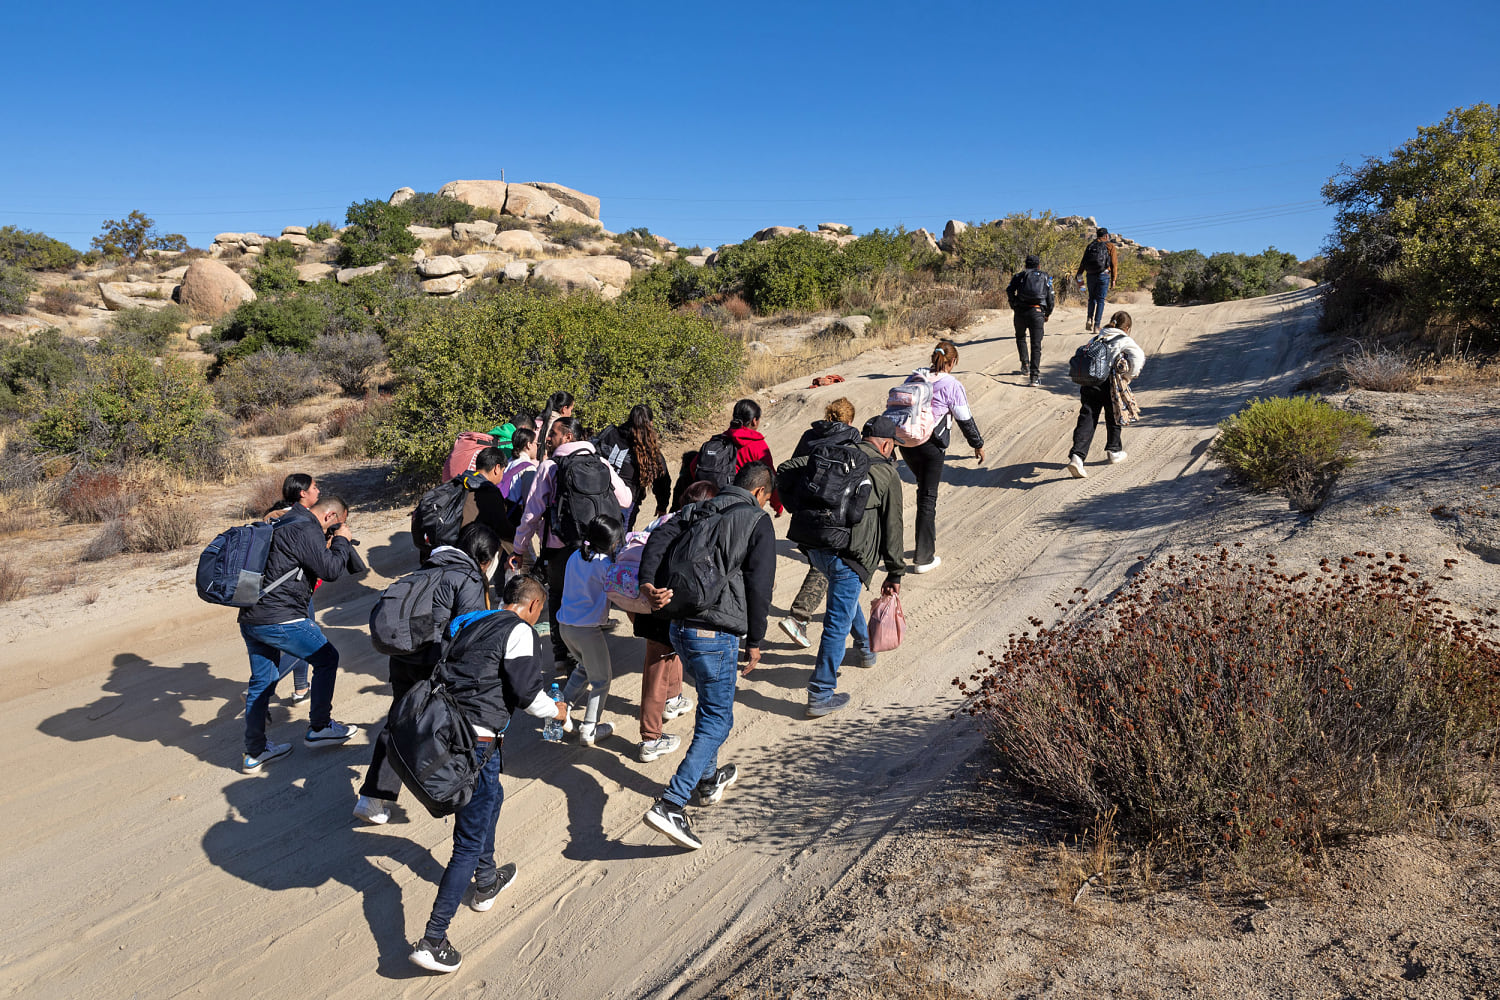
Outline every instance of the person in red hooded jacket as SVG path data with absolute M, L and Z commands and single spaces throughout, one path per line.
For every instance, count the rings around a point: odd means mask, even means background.
M 759 462 L 774 470 L 776 467 L 768 445 L 758 428 L 761 412 L 759 405 L 752 399 L 741 399 L 734 406 L 728 431 L 714 437 L 733 441 L 736 449 L 734 474 L 749 464 Z M 773 492 L 768 503 L 778 517 L 785 511 L 778 492 Z M 690 461 L 688 483 L 699 480 L 698 457 L 694 456 Z M 722 484 L 714 483 L 722 489 Z

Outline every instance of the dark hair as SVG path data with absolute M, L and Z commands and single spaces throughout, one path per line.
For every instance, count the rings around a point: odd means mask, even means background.
M 500 448 L 489 446 L 480 450 L 475 457 L 475 470 L 481 472 L 487 472 L 504 464 L 504 458 Z
M 763 462 L 755 461 L 744 466 L 735 476 L 734 485 L 739 488 L 748 491 L 759 489 L 774 491 L 775 485 L 775 475 L 771 467 Z
M 1107 236 L 1109 232 L 1107 229 L 1108 228 L 1100 227 L 1096 229 L 1096 238 L 1101 237 Z
M 532 427 L 524 426 L 518 426 L 512 435 L 511 444 L 513 454 L 519 454 L 535 441 L 538 433 Z
M 505 583 L 502 593 L 502 601 L 504 605 L 511 606 L 527 604 L 535 600 L 546 600 L 548 595 L 545 584 L 532 575 L 523 573 L 513 576 Z
M 334 510 L 342 516 L 347 517 L 348 507 L 344 500 L 337 495 L 329 493 L 322 493 L 319 499 L 313 506 L 312 510 Z
M 933 352 L 930 364 L 932 370 L 939 372 L 950 372 L 958 361 L 958 352 L 955 345 L 950 341 L 945 340 L 939 342 Z
M 530 428 L 534 429 L 537 419 L 537 413 L 528 409 L 523 408 L 515 411 L 510 420 L 513 426 L 518 429 L 525 428 Z
M 574 404 L 574 395 L 565 391 L 559 391 L 553 393 L 548 399 L 542 415 L 539 420 L 540 433 L 547 434 L 556 413 L 563 408 Z
M 666 470 L 659 439 L 653 423 L 654 415 L 648 404 L 637 404 L 630 412 L 625 425 L 630 435 L 630 448 L 637 474 L 637 481 L 642 488 L 648 489 Z
M 711 499 L 717 496 L 719 492 L 718 486 L 713 481 L 699 480 L 687 487 L 683 494 L 682 499 L 684 505 Z
M 294 473 L 289 475 L 284 479 L 282 487 L 282 498 L 289 504 L 296 504 L 300 502 L 302 493 L 313 487 L 314 478 L 310 474 L 302 473 Z
M 729 426 L 731 430 L 750 427 L 760 419 L 761 410 L 758 404 L 752 399 L 741 399 L 734 405 L 731 421 Z
M 470 556 L 482 571 L 485 565 L 494 560 L 500 549 L 500 541 L 496 531 L 484 524 L 476 521 L 462 527 L 457 540 L 456 547 Z
M 623 543 L 625 532 L 620 520 L 607 514 L 599 514 L 592 519 L 585 528 L 583 541 L 580 550 L 585 560 L 597 555 L 613 557 Z
M 581 424 L 576 418 L 570 417 L 559 417 L 552 421 L 552 427 L 560 426 L 568 432 L 573 440 L 578 440 L 582 438 L 582 429 Z
M 1128 312 L 1122 310 L 1114 313 L 1111 317 L 1108 325 L 1127 333 L 1131 330 L 1132 324 L 1132 318 Z

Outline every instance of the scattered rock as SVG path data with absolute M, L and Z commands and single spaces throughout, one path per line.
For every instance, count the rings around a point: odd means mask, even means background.
M 463 272 L 464 268 L 455 257 L 448 255 L 438 255 L 440 256 L 429 257 L 419 262 L 416 269 L 424 278 L 438 278 Z
M 328 263 L 314 262 L 297 265 L 296 270 L 300 281 L 304 283 L 312 283 L 322 280 L 335 273 L 335 269 Z
M 279 241 L 291 244 L 299 248 L 310 248 L 316 245 L 313 240 L 304 235 L 294 234 L 284 234 L 278 238 Z
M 1288 274 L 1280 279 L 1279 284 L 1283 287 L 1290 289 L 1304 289 L 1313 287 L 1318 283 L 1311 279 L 1295 275 Z
M 439 295 L 447 295 L 456 293 L 462 290 L 465 285 L 465 276 L 461 273 L 457 273 L 422 281 L 420 285 L 422 291 L 428 294 Z
M 516 261 L 504 265 L 502 273 L 505 281 L 525 282 L 529 276 L 529 265 L 524 262 Z
M 612 253 L 614 249 L 612 245 L 601 240 L 584 238 L 584 239 L 575 240 L 572 244 L 575 248 L 587 255 L 600 255 Z
M 385 261 L 376 264 L 364 267 L 346 268 L 338 270 L 336 274 L 336 280 L 341 284 L 347 284 L 360 277 L 384 270 L 387 265 Z
M 543 252 L 543 246 L 540 240 L 528 230 L 517 229 L 498 232 L 492 236 L 483 238 L 482 242 L 501 250 L 507 251 L 521 256 L 540 257 Z
M 240 244 L 246 247 L 260 247 L 271 241 L 268 238 L 256 233 L 246 233 L 241 235 Z
M 487 236 L 493 235 L 499 230 L 496 223 L 485 220 L 479 220 L 471 223 L 455 223 L 452 228 L 452 235 L 455 240 L 479 240 Z
M 161 249 L 159 248 L 148 248 L 143 252 L 146 257 L 157 259 L 179 257 L 183 251 Z
M 528 186 L 535 188 L 547 194 L 560 204 L 581 213 L 593 220 L 600 220 L 601 199 L 555 183 L 547 182 L 529 182 Z
M 933 235 L 923 227 L 907 234 L 914 248 L 919 251 L 926 250 L 937 254 L 941 249 Z
M 420 226 L 413 224 L 406 227 L 408 231 L 420 241 L 427 242 L 451 238 L 452 232 L 450 228 L 437 228 Z
M 398 205 L 403 204 L 415 197 L 416 193 L 414 189 L 409 187 L 400 187 L 389 198 L 388 203 L 392 205 Z
M 292 235 L 307 236 L 307 227 L 299 226 L 287 226 L 283 228 L 281 235 L 286 236 Z
M 438 193 L 476 207 L 487 208 L 500 213 L 504 210 L 510 185 L 498 180 L 457 180 L 443 185 Z
M 840 318 L 834 321 L 825 332 L 836 337 L 851 339 L 863 336 L 872 320 L 868 315 L 857 314 Z
M 624 260 L 633 268 L 644 270 L 654 267 L 659 263 L 658 257 L 649 250 L 643 247 L 636 247 L 621 253 L 620 258 Z
M 188 328 L 186 336 L 191 341 L 197 341 L 211 333 L 212 327 L 207 324 L 195 324 Z
M 803 231 L 794 227 L 780 226 L 770 226 L 758 231 L 754 233 L 752 238 L 758 242 L 762 242 L 782 236 L 792 235 Z
M 603 286 L 584 264 L 581 258 L 558 260 L 545 260 L 536 264 L 533 270 L 533 276 L 536 281 L 556 286 L 568 291 L 586 290 L 598 293 Z
M 460 256 L 455 259 L 463 275 L 467 277 L 479 277 L 494 273 L 504 267 L 504 261 L 497 259 L 502 255 L 494 254 L 475 253 Z
M 610 285 L 623 289 L 630 279 L 632 271 L 631 263 L 614 256 L 588 256 L 581 258 L 576 258 L 576 262 L 597 279 L 601 284 Z
M 690 266 L 697 267 L 702 267 L 707 266 L 709 259 L 709 255 L 688 255 L 685 259 Z
M 182 304 L 199 317 L 214 319 L 226 314 L 242 303 L 254 300 L 256 294 L 241 277 L 223 263 L 209 259 L 198 259 L 191 262 L 180 286 L 179 298 Z
M 957 246 L 956 241 L 957 236 L 969 228 L 967 224 L 959 220 L 949 219 L 945 226 L 942 238 L 939 242 L 940 249 L 949 252 L 954 252 Z
M 176 283 L 180 283 L 187 271 L 187 265 L 179 266 L 162 272 L 159 276 L 160 279 Z

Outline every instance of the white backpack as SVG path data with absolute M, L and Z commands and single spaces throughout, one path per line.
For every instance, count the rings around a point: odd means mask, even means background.
M 895 423 L 897 428 L 896 440 L 898 444 L 907 447 L 919 446 L 929 440 L 935 428 L 936 422 L 933 409 L 933 388 L 936 378 L 926 367 L 915 370 L 905 382 L 889 390 L 885 415 Z

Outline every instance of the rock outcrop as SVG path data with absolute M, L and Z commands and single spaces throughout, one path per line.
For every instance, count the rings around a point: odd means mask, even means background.
M 443 185 L 438 193 L 476 207 L 491 209 L 496 212 L 502 212 L 506 203 L 508 186 L 504 181 L 488 180 L 458 180 Z
M 191 261 L 183 278 L 179 291 L 179 299 L 184 306 L 200 318 L 215 319 L 228 313 L 242 303 L 254 300 L 255 293 L 244 279 L 220 261 L 204 258 Z
M 495 248 L 525 257 L 540 257 L 543 253 L 543 246 L 540 240 L 528 230 L 517 229 L 500 231 L 491 236 L 482 238 L 482 242 Z
M 413 188 L 407 187 L 400 187 L 389 198 L 388 203 L 392 205 L 398 205 L 403 204 L 415 197 L 416 192 Z
M 98 287 L 103 303 L 108 310 L 115 311 L 139 308 L 158 310 L 170 304 L 174 285 L 145 281 L 126 281 L 122 282 L 98 282 Z
M 556 183 L 546 182 L 529 182 L 528 186 L 535 188 L 549 195 L 559 204 L 575 210 L 595 221 L 600 219 L 601 202 L 599 198 Z
M 942 238 L 939 242 L 939 247 L 946 252 L 954 252 L 957 248 L 957 237 L 968 229 L 968 225 L 960 220 L 950 219 L 945 225 Z

